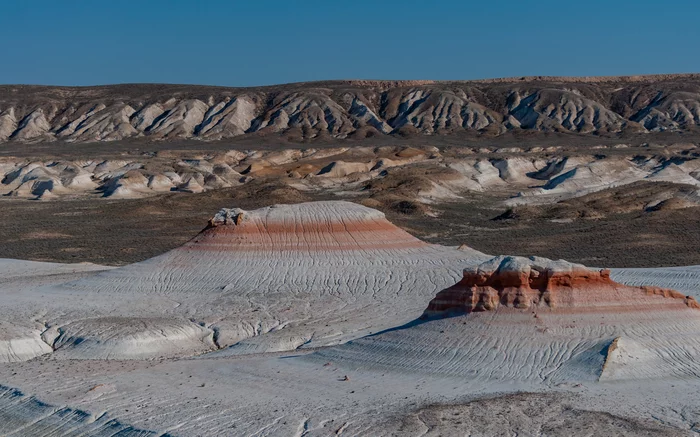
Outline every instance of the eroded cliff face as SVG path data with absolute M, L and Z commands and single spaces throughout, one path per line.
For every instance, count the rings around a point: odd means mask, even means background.
M 561 311 L 605 311 L 612 308 L 616 311 L 633 311 L 649 305 L 662 307 L 683 304 L 692 308 L 700 309 L 700 305 L 693 298 L 673 290 L 650 286 L 630 287 L 614 282 L 610 277 L 610 271 L 606 269 L 598 270 L 590 269 L 582 265 L 536 257 L 498 256 L 476 267 L 465 269 L 462 280 L 454 286 L 440 292 L 430 303 L 424 315 L 428 317 L 452 312 L 463 313 L 494 311 L 500 308 L 510 308 L 535 311 L 539 309 Z M 659 296 L 670 300 L 658 300 Z
M 256 88 L 232 88 L 174 85 L 122 85 L 95 87 L 47 87 L 10 85 L 0 87 L 0 142 L 15 141 L 28 142 L 49 141 L 82 142 L 113 141 L 143 137 L 156 140 L 186 139 L 219 140 L 249 134 L 288 134 L 291 138 L 306 139 L 318 137 L 340 138 L 399 133 L 403 135 L 438 135 L 463 131 L 495 135 L 515 130 L 593 134 L 695 130 L 700 124 L 700 75 L 664 75 L 660 76 L 605 78 L 534 78 L 463 82 L 407 81 L 343 81 L 294 84 Z

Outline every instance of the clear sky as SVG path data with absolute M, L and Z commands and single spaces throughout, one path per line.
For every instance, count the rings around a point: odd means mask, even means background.
M 574 1 L 550 0 L 438 0 L 426 1 L 402 0 L 267 0 L 228 1 L 210 0 L 169 1 L 159 0 L 3 0 L 0 9 L 0 83 L 79 85 L 140 82 L 204 84 L 242 86 L 331 79 L 426 79 L 449 80 L 536 75 L 607 75 L 700 72 L 700 1 L 600 0 Z

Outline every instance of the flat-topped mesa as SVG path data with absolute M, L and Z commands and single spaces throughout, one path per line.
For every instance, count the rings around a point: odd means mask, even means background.
M 232 250 L 241 251 L 305 251 L 407 249 L 427 246 L 428 245 L 390 223 L 381 212 L 355 203 L 343 201 L 325 201 L 285 205 L 276 205 L 251 211 L 245 211 L 239 208 L 223 209 L 210 220 L 207 228 L 182 248 L 212 251 Z
M 423 316 L 430 316 L 453 312 L 465 313 L 495 310 L 500 307 L 520 309 L 542 308 L 579 311 L 613 309 L 620 311 L 636 309 L 645 305 L 663 305 L 676 306 L 680 304 L 692 308 L 700 308 L 695 299 L 673 290 L 647 286 L 631 287 L 610 280 L 610 271 L 606 269 L 596 270 L 562 260 L 557 261 L 536 257 L 499 256 L 472 268 L 464 269 L 462 280 L 455 285 L 438 293 L 430 303 Z M 658 299 L 659 296 L 672 299 Z

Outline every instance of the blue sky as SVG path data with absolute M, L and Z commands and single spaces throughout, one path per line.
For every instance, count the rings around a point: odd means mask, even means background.
M 448 80 L 535 75 L 605 75 L 700 72 L 700 1 L 592 0 L 581 2 L 542 0 L 416 1 L 374 0 L 221 1 L 103 0 L 5 0 L 0 8 L 0 35 L 1 41 L 0 83 L 79 85 L 140 82 L 212 84 L 230 86 L 248 86 L 302 81 L 355 78 L 376 79 L 427 79 Z

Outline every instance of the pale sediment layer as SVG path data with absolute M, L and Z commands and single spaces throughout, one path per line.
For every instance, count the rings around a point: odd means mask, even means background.
M 692 299 L 664 288 L 628 286 L 611 281 L 608 272 L 541 258 L 490 257 L 465 247 L 453 248 L 425 244 L 393 226 L 377 211 L 345 201 L 275 206 L 253 211 L 223 209 L 202 233 L 184 246 L 144 262 L 111 270 L 89 265 L 68 266 L 0 260 L 0 319 L 3 323 L 0 359 L 0 433 L 20 435 L 122 435 L 126 436 L 213 435 L 425 435 L 428 426 L 433 434 L 452 435 L 479 428 L 493 435 L 545 431 L 553 435 L 599 432 L 626 435 L 688 435 L 698 421 L 696 393 L 700 386 L 700 313 Z M 558 392 L 552 395 L 501 395 L 523 391 Z M 686 288 L 692 288 L 692 277 L 678 274 Z M 646 272 L 655 281 L 672 277 Z M 420 319 L 427 306 L 432 320 Z
M 39 287 L 18 297 L 17 305 L 6 313 L 5 318 L 27 326 L 38 326 L 56 358 L 131 359 L 188 356 L 235 345 L 221 354 L 276 351 L 341 343 L 355 337 L 407 322 L 419 315 L 425 302 L 436 292 L 454 280 L 463 264 L 485 259 L 484 255 L 469 249 L 450 248 L 426 244 L 389 223 L 380 212 L 350 202 L 319 202 L 294 205 L 280 205 L 254 211 L 224 210 L 213 219 L 209 227 L 184 246 L 149 260 L 56 286 Z M 24 355 L 8 352 L 2 355 L 13 361 Z M 28 331 L 25 337 L 32 338 L 34 331 Z
M 59 201 L 80 198 L 96 201 L 100 198 L 129 199 L 159 196 L 172 192 L 194 194 L 225 191 L 246 193 L 251 197 L 275 195 L 278 201 L 296 202 L 313 193 L 337 194 L 342 198 L 352 197 L 367 205 L 401 211 L 404 202 L 423 204 L 412 206 L 418 211 L 431 212 L 425 205 L 467 200 L 473 192 L 494 195 L 504 207 L 514 209 L 499 218 L 527 220 L 546 213 L 535 206 L 559 204 L 558 211 L 550 211 L 554 220 L 596 219 L 613 212 L 645 212 L 689 208 L 700 204 L 700 155 L 695 145 L 688 143 L 661 148 L 657 147 L 623 153 L 628 144 L 592 146 L 588 151 L 564 152 L 559 146 L 522 148 L 439 148 L 428 146 L 340 147 L 317 149 L 250 150 L 243 152 L 232 150 L 215 154 L 180 153 L 190 157 L 182 159 L 172 156 L 143 156 L 135 159 L 35 160 L 8 157 L 0 159 L 0 200 L 26 199 Z M 625 201 L 611 205 L 611 197 L 625 195 Z M 628 186 L 630 194 L 615 194 Z M 579 198 L 581 203 L 565 201 Z M 264 190 L 274 186 L 273 193 Z
M 694 378 L 700 375 L 700 309 L 695 299 L 672 290 L 649 286 L 637 287 L 622 285 L 611 280 L 607 270 L 592 270 L 580 265 L 540 258 L 496 257 L 478 266 L 466 268 L 461 282 L 440 292 L 430 303 L 422 318 L 402 327 L 319 352 L 308 359 L 334 361 L 410 373 L 428 373 L 446 376 L 468 375 L 477 380 L 491 381 L 508 380 L 556 384 L 574 381 L 618 380 L 673 377 Z
M 250 213 L 239 209 L 223 209 L 210 222 L 210 227 L 182 248 L 208 251 L 227 250 L 243 251 L 270 250 L 277 252 L 292 251 L 343 251 L 366 250 L 396 250 L 428 247 L 429 245 L 419 240 L 388 222 L 381 212 L 349 203 L 337 203 L 318 202 L 299 205 L 282 205 L 260 209 Z

